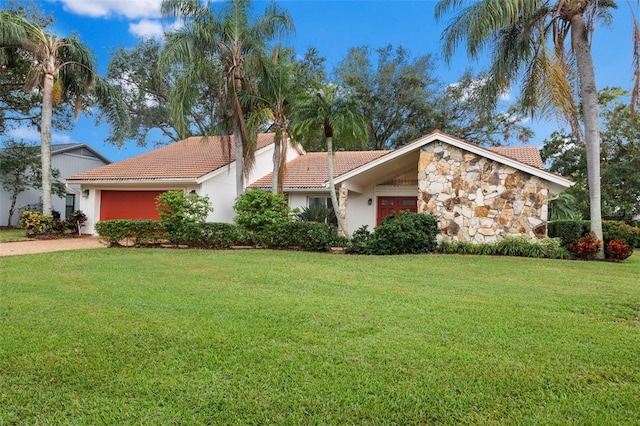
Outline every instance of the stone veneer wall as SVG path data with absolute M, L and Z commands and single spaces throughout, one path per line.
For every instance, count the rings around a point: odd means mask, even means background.
M 466 241 L 476 243 L 493 242 L 508 235 L 524 235 L 535 239 L 547 236 L 548 189 L 544 181 L 539 178 L 489 159 L 437 141 L 422 148 L 419 161 L 418 174 L 419 193 L 418 198 L 418 212 L 433 212 L 438 219 L 441 232 L 438 240 L 457 241 Z

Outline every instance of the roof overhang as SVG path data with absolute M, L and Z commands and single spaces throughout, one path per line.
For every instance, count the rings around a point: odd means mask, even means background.
M 361 174 L 372 169 L 380 166 L 390 161 L 409 155 L 424 146 L 434 142 L 439 141 L 478 155 L 487 158 L 545 180 L 551 183 L 554 188 L 561 189 L 565 189 L 573 185 L 573 182 L 561 176 L 533 166 L 528 165 L 467 142 L 461 140 L 438 131 L 435 131 L 427 135 L 397 149 L 384 156 L 374 160 L 364 165 L 342 175 L 335 179 L 335 184 L 340 184 Z
M 65 180 L 67 184 L 96 185 L 96 186 L 109 185 L 127 185 L 127 186 L 139 184 L 147 185 L 152 184 L 200 184 L 196 178 L 181 178 L 179 179 L 107 179 L 72 180 L 68 179 Z

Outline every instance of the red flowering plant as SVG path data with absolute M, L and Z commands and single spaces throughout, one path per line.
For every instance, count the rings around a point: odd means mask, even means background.
M 625 242 L 619 239 L 609 241 L 605 248 L 605 254 L 606 258 L 615 261 L 621 261 L 629 257 L 631 253 L 630 252 L 629 248 L 625 243 Z
M 595 258 L 599 247 L 601 245 L 601 241 L 596 238 L 594 233 L 592 232 L 586 236 L 579 239 L 577 243 L 573 244 L 569 244 L 567 247 L 574 257 L 579 259 L 586 260 L 591 260 Z

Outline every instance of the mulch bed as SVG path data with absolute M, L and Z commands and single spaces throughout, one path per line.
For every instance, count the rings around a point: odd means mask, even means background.
M 53 233 L 49 234 L 40 234 L 33 236 L 27 237 L 34 240 L 53 240 L 60 239 L 79 238 L 83 238 L 90 237 L 90 234 L 84 234 L 80 235 L 73 233 L 66 233 L 62 234 L 58 233 Z

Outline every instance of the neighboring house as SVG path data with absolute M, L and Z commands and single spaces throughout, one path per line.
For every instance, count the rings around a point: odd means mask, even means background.
M 52 144 L 51 149 L 51 158 L 52 168 L 60 170 L 60 178 L 63 182 L 67 177 L 108 164 L 111 162 L 88 145 L 80 143 L 72 143 L 70 144 Z M 79 209 L 80 185 L 67 184 L 67 195 L 63 199 L 52 194 L 52 204 L 53 210 L 59 212 L 62 219 Z M 22 207 L 29 205 L 37 205 L 42 203 L 42 194 L 41 190 L 30 189 L 19 194 L 16 205 L 16 211 Z M 0 186 L 0 225 L 7 225 L 10 201 L 10 194 Z M 17 226 L 19 221 L 18 214 L 14 214 L 12 226 Z
M 507 235 L 525 235 L 535 238 L 546 236 L 547 208 L 548 197 L 570 186 L 571 181 L 545 170 L 536 147 L 503 147 L 486 149 L 436 131 L 393 151 L 342 151 L 334 153 L 335 179 L 339 197 L 338 213 L 345 216 L 350 233 L 363 225 L 378 226 L 385 216 L 403 210 L 435 214 L 438 218 L 443 239 L 479 242 L 490 242 Z M 70 177 L 67 182 L 81 185 L 86 198 L 81 199 L 81 209 L 89 216 L 88 230 L 98 221 L 117 218 L 156 218 L 154 197 L 163 191 L 175 189 L 209 195 L 215 210 L 207 220 L 232 223 L 234 215 L 232 206 L 235 199 L 234 153 L 218 138 L 196 138 L 187 139 L 133 158 Z M 284 191 L 292 208 L 330 202 L 327 181 L 326 153 L 306 153 L 299 148 L 288 150 L 287 171 L 284 182 Z M 270 190 L 273 147 L 273 134 L 259 135 L 255 167 L 248 178 L 249 188 Z

